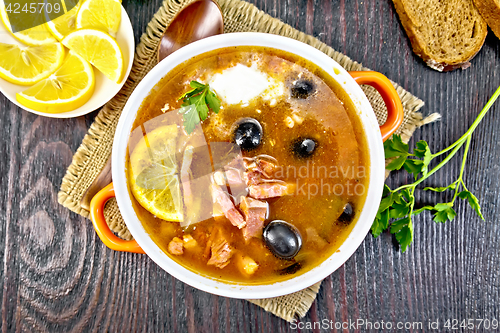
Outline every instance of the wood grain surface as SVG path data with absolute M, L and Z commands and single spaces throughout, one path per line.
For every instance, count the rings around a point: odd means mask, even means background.
M 57 193 L 66 169 L 97 112 L 79 118 L 58 120 L 36 116 L 17 107 L 0 94 L 0 256 L 2 260 L 0 271 L 1 328 L 3 332 L 25 331 L 42 332 L 145 332 L 294 332 L 294 326 L 245 301 L 219 297 L 196 290 L 176 280 L 143 255 L 116 252 L 105 248 L 88 221 L 57 204 Z M 317 299 L 302 323 L 327 321 L 346 322 L 362 319 L 373 322 L 422 322 L 425 329 L 404 329 L 400 332 L 429 332 L 428 322 L 439 320 L 441 328 L 446 319 L 500 319 L 500 226 L 499 222 L 500 190 L 500 102 L 486 116 L 473 138 L 465 179 L 468 186 L 480 200 L 486 220 L 482 222 L 466 204 L 459 203 L 456 220 L 443 224 L 435 224 L 428 213 L 415 217 L 415 240 L 407 253 L 402 254 L 390 234 L 384 234 L 375 240 L 370 233 L 356 252 L 346 263 L 323 282 Z M 443 117 L 441 121 L 417 130 L 411 142 L 425 138 L 434 152 L 452 143 L 464 133 L 487 100 L 500 84 L 500 42 L 490 31 L 483 48 L 467 70 L 441 74 L 428 68 L 413 54 L 391 0 L 251 0 L 258 8 L 298 29 L 314 36 L 366 66 L 383 73 L 426 102 L 423 113 L 440 112 Z M 134 26 L 137 41 L 162 0 L 122 0 Z M 457 177 L 461 159 L 457 157 L 428 181 L 429 185 L 447 185 Z M 431 202 L 446 199 L 446 195 L 429 194 L 418 191 L 418 202 Z M 405 172 L 392 174 L 388 183 L 392 186 L 410 181 Z M 369 330 L 351 327 L 336 332 L 364 332 Z M 482 327 L 466 331 L 493 332 Z M 319 327 L 299 331 L 330 331 Z

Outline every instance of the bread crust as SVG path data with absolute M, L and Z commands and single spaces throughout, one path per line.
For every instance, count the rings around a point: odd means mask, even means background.
M 417 0 L 393 0 L 394 5 L 403 26 L 411 42 L 414 53 L 423 59 L 428 66 L 438 71 L 449 71 L 460 68 L 464 69 L 470 66 L 470 60 L 479 52 L 483 45 L 487 34 L 487 27 L 486 23 L 478 13 L 475 18 L 479 25 L 477 42 L 471 50 L 464 53 L 463 57 L 454 59 L 449 58 L 444 60 L 437 59 L 433 57 L 429 49 L 429 45 L 430 41 L 418 30 L 418 26 L 422 24 L 417 17 L 413 16 L 412 12 L 408 6 L 408 1 L 419 1 Z
M 475 4 L 478 10 L 481 15 L 495 35 L 500 39 L 500 0 L 474 0 L 474 4 Z

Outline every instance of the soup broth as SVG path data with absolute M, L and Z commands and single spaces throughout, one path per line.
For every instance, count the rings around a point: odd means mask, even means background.
M 221 49 L 193 57 L 167 74 L 144 101 L 135 120 L 129 143 L 128 170 L 129 189 L 135 210 L 145 229 L 158 246 L 174 260 L 188 269 L 215 279 L 246 284 L 266 284 L 288 279 L 312 269 L 334 253 L 346 239 L 354 226 L 365 201 L 369 178 L 367 146 L 361 123 L 348 96 L 330 76 L 309 61 L 283 51 L 262 47 L 239 46 Z M 188 134 L 178 109 L 183 110 L 181 96 L 191 89 L 191 80 L 208 84 L 222 102 L 218 113 L 208 111 L 208 116 L 193 133 Z M 146 177 L 147 159 L 155 154 L 151 148 L 156 136 L 160 138 L 173 138 L 161 146 L 169 155 L 169 162 L 162 162 L 161 167 L 172 172 L 167 178 L 168 190 L 156 188 Z M 272 233 L 269 223 L 277 220 L 284 221 L 301 243 L 300 250 L 291 257 L 279 254 L 263 233 Z M 171 210 L 177 207 L 176 223 L 160 217 L 146 205 L 133 189 L 140 185 L 139 192 L 153 201 L 165 192 Z M 136 153 L 140 145 L 148 147 L 143 155 Z

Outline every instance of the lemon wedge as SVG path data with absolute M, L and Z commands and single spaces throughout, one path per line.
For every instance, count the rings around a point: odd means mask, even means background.
M 13 33 L 12 32 L 11 23 L 7 14 L 6 9 L 2 0 L 0 0 L 0 17 L 7 30 L 11 32 L 14 37 L 20 41 L 28 45 L 40 45 L 44 44 L 57 42 L 56 38 L 54 37 L 48 29 L 46 23 L 24 30 Z M 40 17 L 31 17 L 36 14 L 30 14 L 30 21 L 31 20 L 45 22 L 44 14 L 42 10 L 42 13 L 39 13 Z M 17 16 L 14 18 L 19 20 L 26 19 L 26 17 Z M 16 22 L 11 22 L 14 24 Z
M 63 62 L 65 54 L 65 48 L 59 43 L 54 43 L 37 46 L 31 46 L 21 47 L 17 45 L 0 43 L 0 73 L 0 77 L 12 83 L 22 85 L 31 85 L 41 80 L 46 78 L 57 70 Z
M 78 54 L 93 65 L 113 82 L 119 83 L 121 79 L 124 65 L 124 59 L 120 48 L 115 39 L 108 34 L 99 30 L 93 29 L 77 29 L 66 36 L 62 41 L 63 45 L 64 45 Z
M 51 20 L 47 16 L 47 27 L 52 34 L 60 41 L 68 34 L 76 29 L 76 16 L 80 7 L 80 2 L 78 2 L 73 8 L 64 14 L 56 18 Z
M 59 113 L 73 110 L 81 106 L 87 102 L 93 94 L 95 83 L 94 73 L 91 65 L 80 56 L 70 51 L 60 68 L 53 74 L 22 92 L 15 94 L 19 103 L 34 110 L 49 113 Z
M 92 28 L 101 30 L 109 33 L 110 35 L 115 36 L 119 28 L 121 19 L 121 1 L 117 0 L 85 0 L 78 12 L 76 19 L 76 28 Z
M 140 139 L 133 149 L 130 156 L 129 179 L 130 188 L 132 193 L 136 199 L 146 210 L 160 218 L 169 221 L 179 222 L 183 220 L 182 205 L 178 172 L 177 163 L 175 159 L 178 131 L 177 125 L 173 124 L 159 127 L 149 132 Z

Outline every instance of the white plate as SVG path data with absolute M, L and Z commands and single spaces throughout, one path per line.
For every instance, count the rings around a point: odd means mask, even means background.
M 122 6 L 121 17 L 121 22 L 116 38 L 123 54 L 126 72 L 123 78 L 119 84 L 113 82 L 98 70 L 94 68 L 95 78 L 96 80 L 94 93 L 87 103 L 75 110 L 61 113 L 47 113 L 33 110 L 22 105 L 16 100 L 16 93 L 23 91 L 29 87 L 10 83 L 0 78 L 0 92 L 7 97 L 10 101 L 23 109 L 36 114 L 48 117 L 59 118 L 69 118 L 84 115 L 93 111 L 101 107 L 119 92 L 128 77 L 132 66 L 135 49 L 134 35 L 132 25 L 125 9 Z M 4 25 L 0 21 L 0 42 L 5 43 L 23 45 L 12 36 L 6 29 Z

